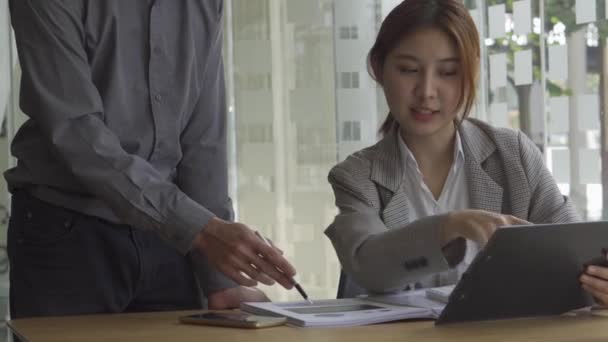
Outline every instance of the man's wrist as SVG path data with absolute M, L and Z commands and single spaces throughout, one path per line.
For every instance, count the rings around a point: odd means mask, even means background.
M 217 217 L 213 217 L 208 221 L 198 234 L 195 240 L 195 245 L 203 250 L 205 250 L 208 245 L 208 241 L 207 237 L 214 234 L 213 233 L 218 227 L 225 222 Z

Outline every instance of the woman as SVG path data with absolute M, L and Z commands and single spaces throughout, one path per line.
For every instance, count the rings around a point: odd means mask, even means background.
M 463 4 L 457 0 L 406 0 L 399 5 L 385 18 L 368 59 L 370 73 L 383 89 L 390 111 L 381 129 L 384 138 L 375 145 L 355 153 L 332 169 L 328 177 L 335 194 L 339 213 L 326 232 L 337 252 L 345 272 L 368 292 L 386 292 L 454 284 L 474 256 L 499 226 L 534 223 L 572 222 L 579 219 L 570 201 L 561 194 L 553 178 L 544 165 L 540 151 L 523 133 L 508 129 L 500 129 L 467 117 L 474 102 L 480 55 L 479 36 L 473 21 Z M 608 269 L 595 267 L 581 276 L 582 286 L 604 304 L 608 303 Z M 345 296 L 357 294 L 346 291 Z

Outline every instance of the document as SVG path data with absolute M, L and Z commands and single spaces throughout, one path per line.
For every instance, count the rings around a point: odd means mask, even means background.
M 275 303 L 269 302 L 256 302 L 244 303 L 240 306 L 242 311 L 260 315 L 277 316 L 285 316 L 289 325 L 304 327 L 333 327 L 354 326 L 410 319 L 437 319 L 446 304 L 428 297 L 426 289 L 381 296 L 371 296 L 343 299 L 316 300 L 311 304 L 303 301 Z
M 446 286 L 433 288 L 426 290 L 426 297 L 435 301 L 445 304 L 447 304 L 450 296 L 453 291 L 455 287 L 455 285 L 448 285 L 450 286 Z

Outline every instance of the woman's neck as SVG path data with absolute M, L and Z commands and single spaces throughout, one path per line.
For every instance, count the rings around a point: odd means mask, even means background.
M 418 164 L 421 171 L 443 166 L 451 166 L 453 159 L 453 155 L 455 140 L 456 128 L 454 124 L 432 135 L 428 136 L 407 135 L 402 132 L 400 132 L 402 138 L 412 153 Z

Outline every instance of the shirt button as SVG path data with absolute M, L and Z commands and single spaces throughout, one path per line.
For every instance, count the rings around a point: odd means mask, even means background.
M 153 48 L 153 53 L 156 55 L 160 55 L 162 51 L 161 48 L 160 48 L 157 46 Z
M 154 97 L 154 98 L 157 102 L 161 102 L 162 100 L 162 96 L 160 94 L 156 94 Z

